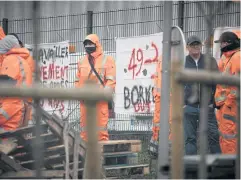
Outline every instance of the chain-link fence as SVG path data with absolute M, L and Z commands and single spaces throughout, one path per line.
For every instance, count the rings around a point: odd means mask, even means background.
M 157 5 L 159 6 L 140 7 L 138 8 L 124 9 L 102 12 L 90 12 L 83 14 L 67 15 L 52 17 L 44 17 L 40 18 L 40 43 L 58 42 L 68 40 L 70 44 L 75 45 L 77 53 L 71 55 L 71 70 L 69 73 L 69 83 L 73 85 L 76 69 L 77 62 L 83 50 L 82 43 L 86 35 L 89 28 L 91 28 L 93 33 L 99 34 L 99 36 L 105 52 L 115 57 L 115 53 L 116 47 L 115 38 L 120 37 L 126 37 L 146 35 L 161 32 L 163 31 L 163 5 Z M 207 39 L 207 30 L 205 20 L 205 14 L 203 14 L 197 9 L 198 7 L 194 1 L 188 1 L 186 2 L 173 2 L 173 25 L 177 25 L 183 28 L 183 31 L 186 37 L 195 34 L 199 36 L 203 42 Z M 152 124 L 152 113 L 148 113 L 136 116 L 136 114 L 116 114 L 116 117 L 109 120 L 109 130 L 113 132 L 116 136 L 121 130 L 121 135 L 119 137 L 126 133 L 125 138 L 129 138 L 132 136 L 144 140 L 149 141 L 148 137 L 150 137 Z M 240 26 L 240 4 L 227 1 L 221 1 L 216 3 L 220 8 L 217 14 L 214 14 L 214 27 L 229 26 Z M 33 44 L 33 28 L 32 19 L 9 19 L 8 24 L 8 32 L 12 32 L 17 33 L 24 43 L 29 44 Z M 79 122 L 80 116 L 78 102 L 70 101 L 72 102 L 68 108 L 69 113 L 68 120 L 75 128 L 79 128 Z M 209 8 L 205 1 L 203 1 L 204 7 Z M 228 2 L 230 5 L 226 8 Z M 93 21 L 90 23 L 87 21 Z M 89 27 L 91 23 L 92 27 Z

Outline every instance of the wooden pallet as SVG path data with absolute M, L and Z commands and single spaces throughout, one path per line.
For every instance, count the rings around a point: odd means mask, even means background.
M 141 150 L 141 141 L 139 140 L 112 140 L 110 141 L 105 141 L 99 142 L 99 143 L 101 147 L 101 152 L 105 153 L 112 152 L 125 152 L 129 151 L 134 152 L 140 152 Z
M 10 172 L 8 172 L 4 174 L 1 177 L 0 175 L 0 179 L 32 179 L 36 177 L 36 171 L 26 170 L 28 171 L 24 170 L 26 171 Z M 48 170 L 47 171 L 43 171 L 42 174 L 42 178 L 51 179 L 64 179 L 64 171 Z
M 113 166 L 105 167 L 106 172 L 106 176 L 109 177 L 115 177 L 113 176 L 118 177 L 131 175 L 135 175 L 139 174 L 144 175 L 149 174 L 149 164 L 141 164 L 139 165 L 130 165 L 122 166 L 124 165 L 120 166 Z
M 99 142 L 103 156 L 103 157 L 102 161 L 104 166 L 113 165 L 131 165 L 138 164 L 138 153 L 141 149 L 141 141 L 137 140 L 126 140 L 116 141 L 109 140 L 111 141 L 107 141 Z M 64 166 L 62 162 L 53 166 L 53 169 L 59 170 L 63 170 Z M 79 167 L 83 167 L 83 162 L 79 160 Z M 70 169 L 74 168 L 73 167 L 73 162 L 70 162 Z M 64 154 L 64 146 L 62 146 L 62 151 Z
M 0 133 L 0 138 L 15 138 L 14 142 L 18 145 L 16 149 L 8 154 L 15 159 L 11 161 L 20 169 L 15 170 L 15 174 L 16 178 L 25 177 L 22 169 L 27 169 L 29 173 L 26 176 L 26 178 L 34 178 L 35 174 L 33 172 L 35 167 L 34 154 L 34 146 L 41 143 L 43 149 L 39 150 L 43 155 L 43 171 L 48 178 L 52 178 L 50 176 L 62 178 L 62 174 L 54 174 L 64 172 L 64 163 L 66 159 L 65 152 L 65 148 L 63 144 L 63 135 L 64 125 L 62 121 L 42 110 L 42 114 L 45 119 L 46 124 L 41 125 L 41 129 L 40 142 L 36 142 L 35 127 L 31 126 L 19 129 L 15 131 L 5 132 Z M 105 141 L 99 142 L 100 147 L 103 154 L 103 164 L 107 172 L 108 173 L 113 171 L 116 176 L 119 172 L 120 175 L 131 173 L 131 174 L 140 173 L 144 174 L 149 171 L 149 167 L 146 165 L 138 165 L 138 154 L 141 150 L 141 141 L 137 140 L 113 140 L 109 141 Z M 69 164 L 70 171 L 73 169 L 74 149 L 75 138 L 77 135 L 70 131 L 68 132 L 69 154 L 70 166 Z M 80 140 L 79 147 L 79 165 L 80 175 L 84 165 L 85 149 L 85 143 Z M 12 171 L 10 167 L 9 171 L 6 169 L 0 178 L 5 177 L 14 177 L 14 172 L 7 172 Z
M 120 153 L 117 152 L 113 153 L 104 153 L 103 158 L 103 164 L 104 166 L 117 165 L 129 165 L 138 164 L 138 153 L 128 152 L 122 152 Z
M 43 149 L 42 154 L 43 152 L 44 167 L 47 169 L 52 169 L 55 164 L 63 163 L 65 160 L 65 151 L 62 139 L 59 138 L 52 133 L 46 132 L 48 133 L 41 134 L 42 143 Z M 23 167 L 27 169 L 33 170 L 34 168 L 34 156 L 33 151 L 34 151 L 33 147 L 35 143 L 35 137 L 29 137 L 25 139 L 22 135 L 18 137 L 16 137 L 18 146 L 14 151 L 9 154 L 9 155 L 13 157 L 16 162 L 17 162 Z M 70 157 L 70 161 L 73 161 L 73 149 L 71 152 L 71 146 L 69 149 L 70 154 L 69 159 Z M 79 161 L 83 161 L 83 157 L 79 156 Z M 21 139 L 19 142 L 18 138 L 21 137 Z
M 142 164 L 138 165 L 129 165 L 111 166 L 106 166 L 104 167 L 106 172 L 106 177 L 109 178 L 114 178 L 127 177 L 131 175 L 144 175 L 149 174 L 150 170 L 149 169 L 149 164 Z M 83 172 L 83 168 L 79 169 L 79 176 L 81 177 Z
M 0 138 L 9 138 L 14 139 L 14 143 L 17 143 L 17 148 L 8 154 L 9 156 L 13 157 L 13 161 L 21 167 L 32 170 L 34 170 L 35 166 L 34 157 L 34 153 L 33 155 L 35 145 L 40 145 L 44 148 L 38 149 L 43 155 L 43 165 L 45 170 L 53 170 L 53 165 L 64 162 L 66 158 L 65 155 L 65 151 L 63 143 L 64 124 L 58 117 L 50 115 L 45 111 L 41 109 L 42 116 L 45 120 L 45 124 L 41 125 L 40 130 L 40 141 L 36 142 L 35 130 L 35 126 L 24 127 L 14 131 L 2 132 L 0 134 Z M 73 161 L 73 156 L 75 139 L 77 135 L 70 131 L 67 134 L 69 146 L 69 157 L 70 161 Z M 79 145 L 79 161 L 84 161 L 85 153 L 85 143 L 80 140 Z M 4 173 L 8 173 L 5 170 Z

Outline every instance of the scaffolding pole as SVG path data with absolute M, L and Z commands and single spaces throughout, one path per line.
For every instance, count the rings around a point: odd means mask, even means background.
M 170 68 L 171 62 L 170 64 L 171 48 L 171 39 L 172 17 L 172 1 L 165 1 L 164 4 L 164 23 L 163 44 L 163 51 L 162 72 L 161 71 L 162 79 L 161 97 L 161 101 L 160 105 L 161 107 L 160 116 L 160 124 L 159 139 L 158 154 L 158 158 L 157 175 L 158 179 L 167 178 L 168 178 L 168 174 L 166 174 L 166 168 L 168 167 L 169 163 L 169 138 L 168 140 L 169 134 L 169 120 L 170 112 L 169 114 L 170 108 Z
M 42 173 L 41 170 L 43 166 L 44 162 L 43 161 L 44 156 L 43 155 L 43 150 L 42 139 L 40 138 L 41 130 L 41 115 L 39 107 L 40 108 L 39 103 L 40 105 L 40 100 L 39 98 L 35 98 L 34 100 L 35 108 L 33 114 L 33 120 L 34 118 L 36 124 L 35 129 L 36 137 L 34 143 L 35 144 L 34 149 L 34 153 L 33 153 L 35 161 L 34 165 L 36 170 L 36 178 L 40 179 L 42 177 Z M 33 57 L 35 61 L 35 81 L 37 84 L 39 80 L 38 77 L 39 66 L 38 63 L 38 52 L 37 54 L 38 45 L 40 41 L 40 32 L 39 28 L 40 28 L 39 24 L 40 10 L 40 2 L 36 1 L 34 2 L 33 3 L 33 8 L 32 12 L 33 22 L 32 20 L 33 28 L 33 36 L 34 48 Z

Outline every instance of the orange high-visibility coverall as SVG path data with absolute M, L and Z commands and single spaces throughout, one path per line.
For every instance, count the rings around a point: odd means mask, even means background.
M 12 130 L 16 129 L 21 126 L 25 117 L 25 110 L 26 110 L 23 99 L 19 98 L 18 98 L 1 97 L 0 104 L 1 104 L 0 115 L 0 126 L 5 130 Z M 11 49 L 4 57 L 4 58 L 1 69 L 1 75 L 7 75 L 17 81 L 17 82 L 16 86 L 20 86 L 23 84 L 30 85 L 32 80 L 31 71 L 29 66 L 28 63 L 19 56 L 17 56 L 14 54 L 10 53 Z
M 161 84 L 162 80 L 161 76 L 162 70 L 162 59 L 163 58 L 159 57 L 159 60 L 157 64 L 156 71 L 154 78 L 154 87 L 153 94 L 155 101 L 155 108 L 153 120 L 153 127 L 152 129 L 153 133 L 151 141 L 156 144 L 158 143 L 159 134 L 160 126 L 160 114 L 161 108 L 160 104 L 161 98 Z M 172 108 L 170 103 L 170 114 L 169 123 L 171 123 L 171 117 L 172 111 L 171 113 Z M 171 139 L 171 133 L 170 133 L 169 134 L 169 139 Z M 169 133 L 170 131 L 169 129 Z
M 7 56 L 12 54 L 17 56 L 21 57 L 23 61 L 24 61 L 28 64 L 29 68 L 26 69 L 28 69 L 30 68 L 30 71 L 25 73 L 26 76 L 29 76 L 27 82 L 23 81 L 24 85 L 29 86 L 27 87 L 31 86 L 34 80 L 35 63 L 31 55 L 30 54 L 29 50 L 25 48 L 12 48 L 10 51 L 5 54 Z M 28 108 L 29 108 L 28 111 L 26 111 L 25 117 L 27 121 L 26 123 L 32 119 L 32 106 L 29 104 L 25 103 L 27 109 Z M 30 104 L 32 102 L 32 98 L 27 98 L 27 100 Z
M 104 55 L 101 44 L 100 44 L 98 36 L 95 34 L 91 34 L 87 36 L 85 40 L 89 40 L 93 42 L 96 46 L 96 50 L 95 52 L 91 54 L 94 58 L 94 66 L 96 70 L 102 79 L 106 88 L 110 88 L 114 90 L 116 83 L 115 76 L 116 78 L 116 67 L 114 59 L 110 56 L 104 56 Z M 98 84 L 100 88 L 104 88 L 103 87 L 94 73 L 90 74 L 90 77 L 89 74 L 91 70 L 91 68 L 89 64 L 88 57 L 90 55 L 85 55 L 78 63 L 78 71 L 76 77 L 75 86 L 78 87 L 82 87 L 85 83 L 89 76 L 89 80 L 93 80 L 94 81 Z M 97 118 L 99 130 L 99 139 L 100 141 L 109 139 L 108 130 L 107 132 L 108 114 L 109 114 L 108 109 L 108 103 L 106 102 L 99 102 L 97 105 Z M 80 134 L 82 139 L 86 141 L 87 139 L 86 128 L 85 130 L 86 124 L 86 108 L 82 102 L 80 104 L 80 122 L 81 132 Z
M 220 72 L 223 72 L 223 63 L 225 62 L 222 62 L 226 59 L 224 55 L 222 55 L 222 56 L 218 63 L 218 67 Z M 218 128 L 219 126 L 219 122 L 220 124 L 221 120 L 222 113 L 220 109 L 216 109 L 216 114 L 215 112 L 217 121 L 218 124 Z M 217 92 L 221 90 L 220 86 L 221 88 L 223 85 L 221 86 L 222 85 L 217 85 L 216 90 L 215 94 L 216 93 L 217 94 L 221 92 Z
M 0 40 L 1 40 L 6 36 L 1 26 L 0 27 Z M 0 54 L 0 69 L 1 67 L 1 66 L 3 59 L 4 58 L 2 54 Z
M 25 108 L 23 100 L 19 98 L 1 97 L 0 98 L 0 129 L 2 129 L 6 131 L 9 130 L 14 130 L 20 127 L 22 123 L 24 118 Z
M 236 153 L 237 141 L 237 132 L 236 128 L 237 114 L 237 104 L 236 100 L 237 96 L 237 88 L 233 86 L 221 85 L 217 85 L 217 89 L 215 95 L 215 99 L 216 105 L 220 107 L 219 114 L 219 122 L 220 142 L 220 146 L 223 154 L 234 154 Z M 220 69 L 222 73 L 232 75 L 237 75 L 240 71 L 240 49 L 236 49 L 238 50 L 234 50 L 227 52 L 225 52 L 222 57 L 224 57 L 220 60 L 220 64 L 221 68 Z

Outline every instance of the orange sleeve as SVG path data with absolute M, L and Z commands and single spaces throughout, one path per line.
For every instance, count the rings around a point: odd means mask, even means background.
M 77 69 L 76 78 L 75 76 L 75 80 L 74 84 L 75 82 L 75 87 L 78 87 L 79 86 L 80 76 L 81 76 L 80 71 L 80 62 L 78 62 Z
M 218 68 L 221 73 L 223 70 L 223 62 L 222 57 L 220 60 L 219 58 L 218 64 Z
M 0 40 L 4 38 L 6 36 L 2 27 L 0 25 Z
M 116 83 L 116 65 L 114 60 L 110 55 L 108 58 L 106 70 L 105 83 L 105 88 L 111 88 L 113 90 L 115 89 Z
M 23 109 L 24 109 L 24 104 L 20 102 L 22 100 L 12 99 L 6 99 L 8 100 L 4 100 L 1 107 L 0 108 L 0 127 L 13 117 L 17 112 Z M 21 119 L 22 118 L 18 119 L 21 120 Z
M 19 60 L 16 56 L 12 56 L 10 55 L 6 57 L 5 57 L 2 63 L 1 74 L 4 74 L 9 76 L 13 78 L 14 79 L 19 79 L 20 73 Z
M 152 76 L 154 83 L 154 88 L 153 93 L 152 91 L 154 98 L 157 94 L 157 90 L 158 86 L 157 88 L 158 84 L 158 77 L 159 65 L 159 61 L 156 65 L 156 70 L 154 74 Z
M 236 86 L 230 86 L 229 89 L 230 87 L 230 92 L 227 96 L 227 101 L 225 101 L 225 104 L 230 107 L 231 106 L 234 104 L 236 104 L 238 89 Z M 231 70 L 231 74 L 235 76 L 239 76 L 240 70 L 240 54 L 237 56 L 236 56 L 232 63 L 231 69 L 229 70 Z

